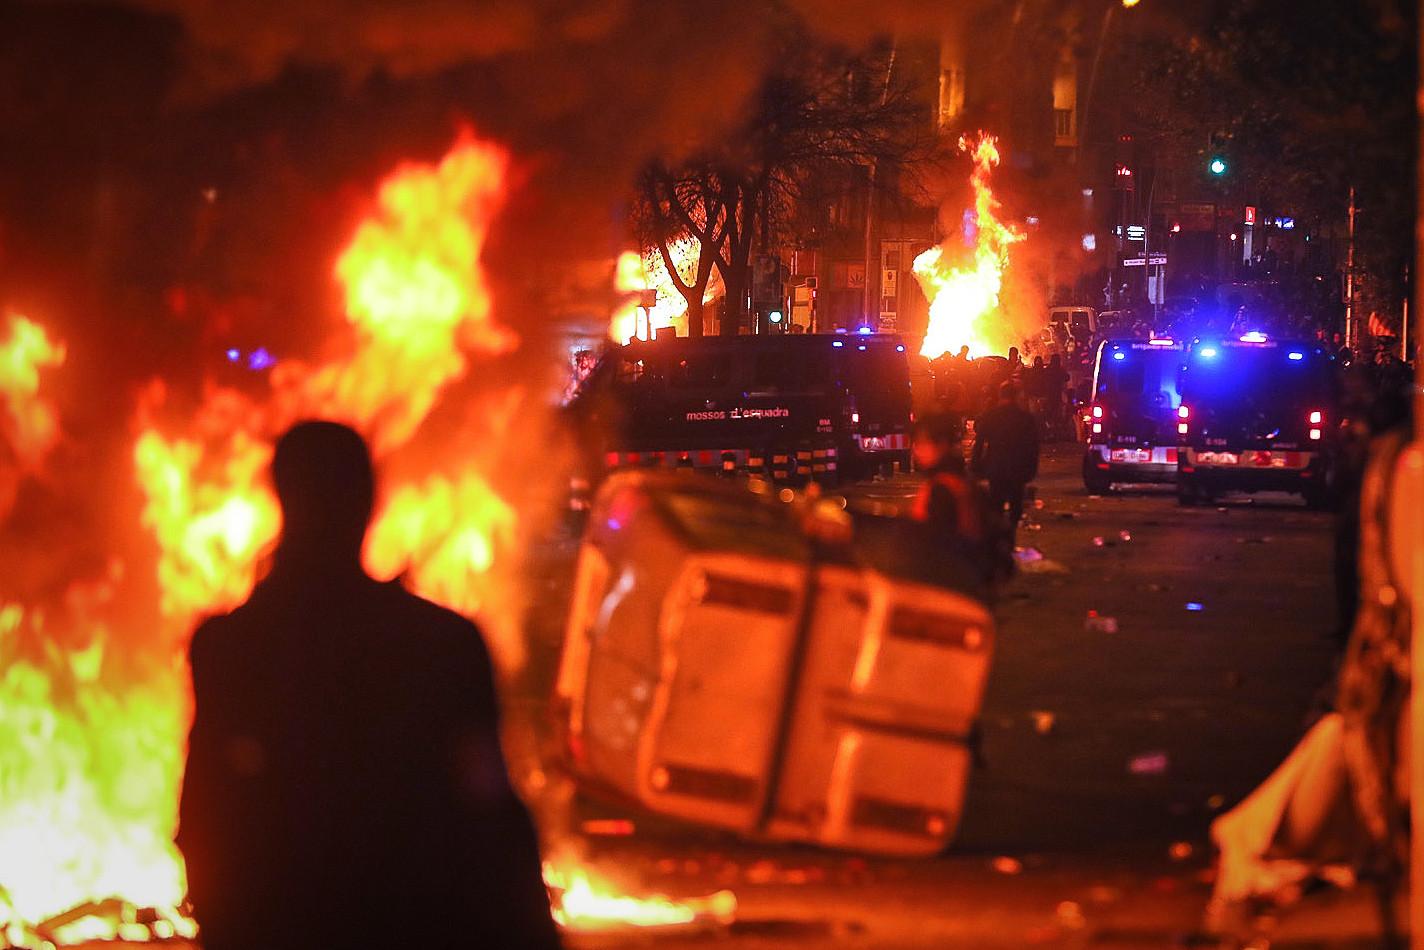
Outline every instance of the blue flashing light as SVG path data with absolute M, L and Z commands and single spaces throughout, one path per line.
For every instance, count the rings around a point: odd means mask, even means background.
M 905 347 L 902 343 L 896 347 L 897 352 L 905 352 Z
M 241 351 L 236 348 L 230 348 L 226 350 L 225 355 L 228 361 L 235 363 L 241 359 Z
M 264 348 L 260 347 L 250 353 L 248 359 L 248 368 L 254 371 L 260 371 L 271 367 L 276 364 L 277 360 L 271 353 Z
M 840 348 L 844 346 L 844 342 L 839 340 L 834 340 L 836 341 L 832 341 L 832 346 L 836 348 Z
M 858 328 L 858 333 L 862 335 L 868 335 L 874 332 L 872 328 L 868 326 L 862 326 Z
M 1198 352 L 1200 356 L 1205 359 L 1210 359 L 1215 358 L 1218 354 L 1218 350 L 1214 347 L 1209 346 L 1201 348 Z
M 1188 602 L 1185 606 L 1186 610 L 1193 612 L 1199 612 L 1205 609 L 1204 604 L 1197 602 Z
M 868 349 L 866 345 L 862 344 L 856 348 L 860 351 L 865 351 Z
M 1126 354 L 1123 352 L 1115 352 L 1112 359 L 1120 361 L 1126 359 Z
M 1155 337 L 1148 340 L 1150 346 L 1171 346 L 1175 345 L 1174 340 L 1170 338 L 1159 338 Z
M 1249 343 L 1264 343 L 1268 341 L 1267 335 L 1262 332 L 1252 330 L 1240 336 L 1240 342 Z
M 1293 351 L 1288 354 L 1288 358 L 1292 361 L 1302 361 L 1304 358 L 1304 353 L 1297 351 Z

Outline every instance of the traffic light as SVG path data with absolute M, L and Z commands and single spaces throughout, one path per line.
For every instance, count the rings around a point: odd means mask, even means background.
M 1229 167 L 1227 162 L 1221 155 L 1215 155 L 1210 160 L 1208 164 L 1208 170 L 1214 177 L 1223 177 L 1227 172 Z

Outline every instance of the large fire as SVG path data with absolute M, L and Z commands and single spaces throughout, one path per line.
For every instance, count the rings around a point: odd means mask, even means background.
M 652 249 L 641 254 L 631 251 L 625 252 L 617 259 L 615 273 L 615 289 L 626 296 L 625 302 L 614 313 L 610 323 L 609 336 L 622 345 L 635 338 L 645 340 L 652 338 L 655 331 L 671 327 L 681 336 L 688 335 L 686 300 L 675 285 L 658 250 Z M 689 237 L 672 243 L 668 249 L 682 279 L 687 279 L 696 268 L 701 249 L 696 239 Z M 710 302 L 722 292 L 715 270 L 704 293 L 704 302 Z M 638 295 L 645 291 L 651 291 L 655 298 L 650 306 L 644 306 Z
M 173 843 L 191 696 L 183 649 L 199 617 L 237 604 L 249 594 L 280 528 L 280 514 L 263 476 L 276 437 L 299 417 L 343 419 L 365 434 L 383 471 L 384 492 L 363 552 L 368 569 L 381 579 L 403 574 L 414 591 L 469 615 L 479 613 L 500 667 L 511 672 L 522 664 L 515 568 L 532 519 L 515 513 L 534 496 L 530 478 L 508 475 L 509 453 L 530 453 L 542 400 L 521 374 L 497 368 L 521 343 L 515 332 L 496 321 L 480 252 L 505 195 L 507 160 L 502 148 L 465 136 L 438 164 L 401 166 L 380 187 L 376 205 L 338 259 L 334 272 L 345 290 L 345 326 L 332 334 L 320 361 L 279 361 L 259 394 L 209 383 L 199 404 L 185 403 L 178 388 L 155 380 L 136 406 L 131 462 L 143 508 L 135 514 L 157 556 L 150 569 L 143 554 L 111 557 L 102 576 L 72 583 L 57 603 L 7 603 L 0 588 L 0 947 L 65 945 L 98 938 L 136 940 L 193 935 L 194 923 L 180 912 L 186 888 L 182 859 Z M 42 394 L 43 373 L 61 366 L 66 348 L 35 322 L 15 318 L 0 354 L 0 487 L 33 475 L 61 435 L 60 413 Z M 561 890 L 563 923 L 589 919 L 590 900 L 631 916 L 643 902 L 600 893 L 583 876 Z M 139 622 L 118 594 L 151 569 L 157 601 Z M 438 435 L 421 432 L 439 409 Z
M 921 350 L 922 355 L 933 359 L 967 345 L 972 356 L 1006 352 L 1016 341 L 1011 324 L 1000 313 L 1000 296 L 1012 246 L 1024 239 L 1024 233 L 999 218 L 1000 204 L 990 188 L 989 180 L 1000 159 L 996 137 L 982 132 L 977 139 L 960 138 L 960 149 L 971 154 L 975 165 L 970 181 L 974 196 L 974 211 L 965 214 L 964 242 L 972 251 L 969 263 L 959 263 L 961 256 L 949 240 L 918 255 L 912 267 L 930 303 L 929 323 Z

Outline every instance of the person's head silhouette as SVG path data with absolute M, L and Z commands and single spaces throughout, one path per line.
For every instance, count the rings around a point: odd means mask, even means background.
M 347 426 L 327 421 L 301 421 L 291 428 L 277 441 L 270 470 L 284 519 L 278 551 L 302 562 L 359 562 L 361 546 L 371 516 L 374 491 L 374 472 L 368 447 L 360 435 Z

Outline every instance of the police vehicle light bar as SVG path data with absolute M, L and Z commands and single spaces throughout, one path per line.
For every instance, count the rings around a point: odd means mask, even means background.
M 1304 358 L 1304 353 L 1297 351 L 1293 351 L 1288 354 L 1288 358 L 1293 361 L 1302 361 Z
M 1120 351 L 1113 353 L 1113 360 L 1123 360 L 1126 358 L 1126 354 Z
M 1239 341 L 1245 343 L 1264 343 L 1268 341 L 1267 335 L 1258 331 L 1250 331 L 1240 336 Z
M 1154 338 L 1149 339 L 1148 344 L 1154 346 L 1171 346 L 1175 345 L 1174 340 L 1170 338 Z
M 1218 350 L 1214 347 L 1209 346 L 1198 350 L 1199 354 L 1202 358 L 1209 359 L 1216 357 L 1218 354 Z

